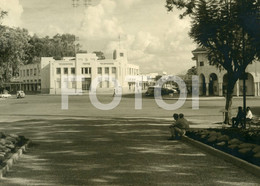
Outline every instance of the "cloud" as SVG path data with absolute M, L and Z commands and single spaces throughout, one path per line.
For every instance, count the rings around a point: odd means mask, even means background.
M 7 11 L 8 13 L 8 14 L 3 20 L 2 24 L 8 26 L 13 27 L 17 27 L 21 25 L 21 16 L 23 12 L 23 7 L 20 5 L 19 0 L 1 0 L 0 3 L 1 10 Z
M 116 7 L 116 3 L 114 1 L 110 0 L 102 0 L 99 4 L 95 6 L 91 6 L 87 9 L 85 11 L 84 17 L 81 23 L 79 34 L 82 38 L 86 37 L 89 39 L 97 40 L 98 39 L 114 39 L 118 37 L 120 32 L 121 33 L 123 32 L 123 30 L 119 25 L 117 18 L 113 15 L 113 13 Z
M 120 6 L 124 8 L 129 8 L 133 5 L 140 2 L 142 0 L 116 0 L 119 5 Z

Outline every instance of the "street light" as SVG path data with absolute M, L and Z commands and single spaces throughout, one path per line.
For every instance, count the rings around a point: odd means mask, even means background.
M 245 68 L 242 73 L 243 73 L 242 78 L 243 76 L 243 103 L 244 119 L 244 128 L 246 128 L 246 84 L 245 86 L 246 75 Z M 244 26 L 242 26 L 242 55 L 243 67 L 245 64 L 245 37 Z M 244 0 L 242 0 L 242 6 L 243 20 L 245 20 L 245 14 L 244 16 L 245 11 L 244 7 L 245 3 L 244 5 Z

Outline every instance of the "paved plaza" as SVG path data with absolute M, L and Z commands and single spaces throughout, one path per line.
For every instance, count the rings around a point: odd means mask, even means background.
M 24 135 L 33 141 L 28 152 L 22 156 L 18 162 L 0 183 L 4 185 L 260 185 L 260 179 L 233 165 L 181 141 L 168 141 L 169 134 L 168 127 L 171 122 L 171 116 L 174 111 L 167 111 L 157 106 L 153 99 L 143 99 L 143 110 L 134 110 L 134 99 L 123 97 L 118 107 L 109 111 L 101 111 L 94 108 L 89 101 L 88 96 L 70 96 L 69 110 L 61 110 L 60 96 L 51 96 L 35 95 L 22 99 L 7 99 L 0 102 L 1 117 L 0 130 L 9 133 Z M 222 117 L 221 110 L 224 104 L 224 100 L 209 100 L 200 102 L 200 110 L 191 110 L 191 102 L 187 101 L 183 107 L 175 112 L 184 112 L 188 119 L 193 121 L 192 127 L 218 127 Z M 112 99 L 109 95 L 98 98 L 104 103 L 108 103 Z M 259 100 L 250 100 L 248 102 L 253 108 L 259 106 Z M 233 102 L 234 108 L 243 101 L 238 99 Z M 175 100 L 167 100 L 169 104 Z

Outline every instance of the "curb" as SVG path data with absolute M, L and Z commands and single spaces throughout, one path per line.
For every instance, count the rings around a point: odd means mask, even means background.
M 211 154 L 212 155 L 225 160 L 226 161 L 231 163 L 253 174 L 258 177 L 260 177 L 260 167 L 252 164 L 246 161 L 229 154 L 214 148 L 201 142 L 194 140 L 186 136 L 184 136 L 183 135 L 182 140 L 195 146 Z
M 29 145 L 31 141 L 29 139 L 25 145 L 24 145 L 15 153 L 6 161 L 6 165 L 0 170 L 0 179 L 2 179 L 4 175 L 8 172 L 15 162 L 17 162 L 21 155 L 25 152 Z

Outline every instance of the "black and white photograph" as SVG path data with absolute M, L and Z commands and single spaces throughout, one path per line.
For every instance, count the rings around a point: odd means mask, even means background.
M 71 186 L 75 185 L 98 186 L 149 186 L 195 186 L 260 186 L 260 0 L 0 0 L 0 186 Z

